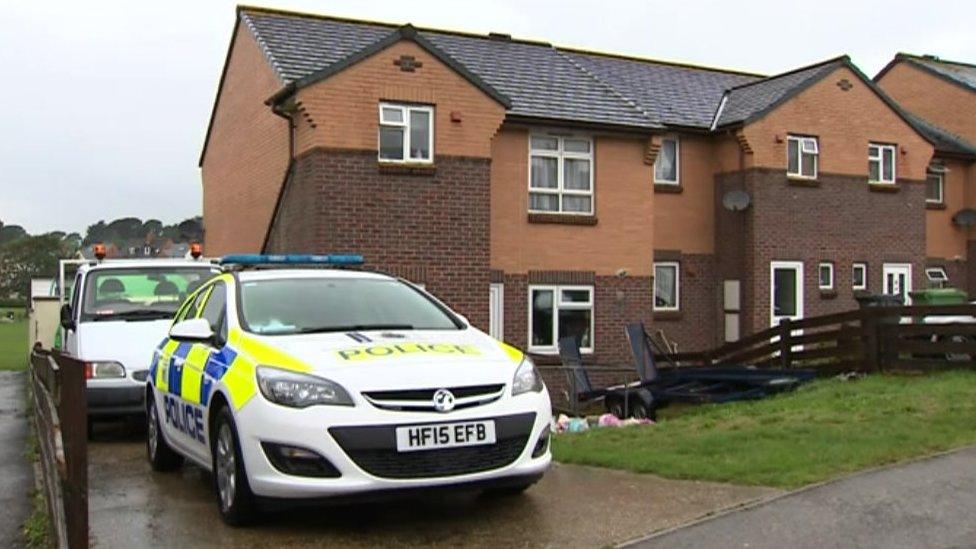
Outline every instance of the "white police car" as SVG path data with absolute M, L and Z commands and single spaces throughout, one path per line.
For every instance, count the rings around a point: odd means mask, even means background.
M 420 288 L 386 275 L 343 269 L 247 268 L 261 264 L 360 263 L 360 256 L 233 256 L 223 262 L 241 266 L 214 278 L 189 297 L 178 311 L 168 338 L 157 347 L 147 387 L 148 457 L 154 471 L 179 468 L 185 457 L 212 472 L 221 515 L 230 525 L 249 522 L 259 498 L 331 498 L 435 487 L 481 488 L 504 493 L 519 493 L 538 480 L 551 462 L 548 440 L 551 413 L 549 396 L 531 361 L 517 350 L 485 335 Z

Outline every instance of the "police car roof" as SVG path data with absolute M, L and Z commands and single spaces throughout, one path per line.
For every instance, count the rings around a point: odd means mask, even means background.
M 246 281 L 273 280 L 295 278 L 334 278 L 357 279 L 388 280 L 396 280 L 392 276 L 380 273 L 365 271 L 342 269 L 300 268 L 289 268 L 285 269 L 258 269 L 237 271 L 239 280 Z

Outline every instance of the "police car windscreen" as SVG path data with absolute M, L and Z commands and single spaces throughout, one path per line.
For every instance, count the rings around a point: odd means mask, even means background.
M 295 278 L 249 281 L 243 283 L 241 289 L 241 318 L 244 329 L 255 333 L 272 335 L 285 334 L 387 329 L 408 330 L 455 330 L 463 327 L 451 314 L 419 291 L 399 281 L 391 280 L 329 278 Z
M 83 303 L 80 317 L 82 321 L 123 320 L 148 320 L 172 317 L 179 306 L 188 295 L 216 273 L 212 268 L 158 268 L 118 268 L 93 270 L 86 277 Z

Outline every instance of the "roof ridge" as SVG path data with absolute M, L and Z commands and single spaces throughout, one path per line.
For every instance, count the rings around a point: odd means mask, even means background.
M 921 55 L 902 52 L 898 52 L 894 58 L 897 59 L 923 61 L 930 61 L 942 64 L 949 64 L 972 68 L 976 68 L 976 63 L 970 63 L 945 59 L 935 55 L 929 54 L 923 54 Z
M 560 57 L 565 59 L 581 72 L 603 87 L 612 94 L 626 103 L 644 117 L 656 124 L 660 125 L 660 121 L 656 120 L 652 115 L 640 107 L 637 102 L 631 99 L 617 89 L 611 84 L 598 76 L 578 62 L 557 48 L 553 47 L 554 52 Z
M 842 62 L 851 62 L 848 54 L 839 56 L 801 67 L 792 69 L 788 71 L 769 76 L 762 79 L 733 86 L 726 90 L 731 91 L 775 80 L 801 72 L 821 67 L 825 67 L 833 63 Z
M 643 63 L 685 68 L 693 70 L 722 73 L 726 74 L 764 78 L 768 77 L 768 75 L 746 71 L 721 67 L 716 67 L 685 62 L 666 60 L 627 54 L 620 54 L 611 52 L 566 46 L 553 45 L 556 49 L 565 52 L 587 55 L 599 56 L 632 61 Z
M 268 46 L 267 43 L 254 26 L 253 22 L 249 16 L 239 9 L 238 12 L 240 19 L 248 29 L 254 39 L 265 56 L 273 71 L 280 81 L 285 82 L 286 80 L 283 68 Z

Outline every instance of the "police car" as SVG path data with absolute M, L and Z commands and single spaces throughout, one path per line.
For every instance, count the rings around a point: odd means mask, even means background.
M 148 457 L 154 471 L 175 470 L 187 459 L 212 472 L 220 515 L 233 526 L 251 521 L 258 501 L 265 498 L 313 499 L 338 498 L 439 487 L 476 488 L 502 493 L 520 493 L 539 479 L 550 464 L 549 431 L 551 412 L 549 395 L 531 360 L 519 351 L 487 336 L 422 289 L 388 275 L 328 266 L 362 263 L 361 256 L 225 256 L 225 272 L 210 280 L 181 304 L 167 338 L 156 349 L 147 386 Z

